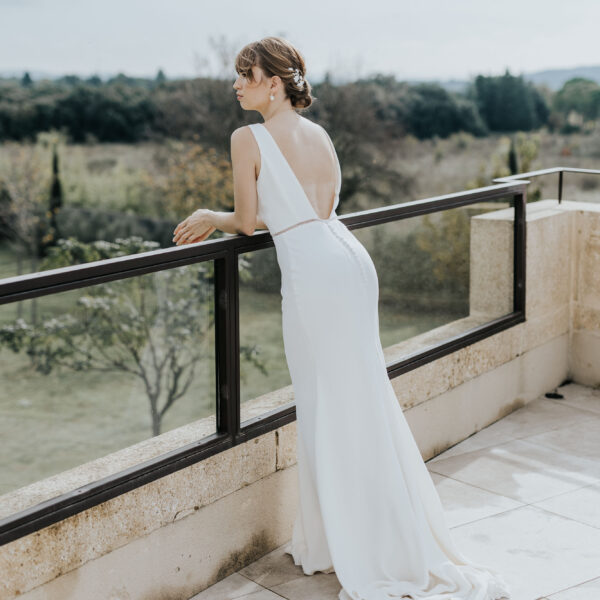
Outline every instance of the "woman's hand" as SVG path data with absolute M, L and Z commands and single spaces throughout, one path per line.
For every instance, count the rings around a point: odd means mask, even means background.
M 177 225 L 174 231 L 173 241 L 178 245 L 201 242 L 208 238 L 217 228 L 211 224 L 210 217 L 211 209 L 198 209 L 183 221 Z

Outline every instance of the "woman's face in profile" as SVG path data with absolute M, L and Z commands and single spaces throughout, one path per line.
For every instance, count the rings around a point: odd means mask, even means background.
M 268 97 L 267 80 L 262 70 L 259 66 L 253 65 L 252 70 L 254 81 L 251 81 L 247 78 L 241 75 L 238 76 L 233 85 L 233 87 L 236 91 L 238 101 L 244 110 L 253 110 L 257 106 L 264 105 Z

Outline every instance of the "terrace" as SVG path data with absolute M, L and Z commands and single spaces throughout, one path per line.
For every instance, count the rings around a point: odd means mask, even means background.
M 369 235 L 387 229 L 388 238 L 405 240 L 423 225 L 439 240 L 435 251 L 453 249 L 443 268 L 461 266 L 455 277 L 465 281 L 464 299 L 447 280 L 448 297 L 457 301 L 454 309 L 400 336 L 391 311 L 382 309 L 382 336 L 389 377 L 445 506 L 453 533 L 465 554 L 504 571 L 518 598 L 595 599 L 600 583 L 600 523 L 598 519 L 600 399 L 600 204 L 562 199 L 563 173 L 600 171 L 559 168 L 521 174 L 486 187 L 340 216 L 373 253 L 383 238 Z M 269 232 L 257 232 L 252 236 L 231 236 L 187 247 L 163 249 L 1 280 L 0 301 L 7 306 L 31 298 L 54 297 L 116 282 L 125 282 L 212 262 L 211 296 L 214 300 L 213 381 L 204 370 L 200 375 L 214 383 L 214 412 L 153 436 L 20 485 L 18 468 L 10 472 L 16 484 L 0 498 L 0 593 L 2 599 L 131 598 L 155 599 L 336 598 L 339 587 L 335 574 L 304 575 L 282 551 L 290 537 L 296 508 L 295 410 L 291 385 L 273 385 L 252 394 L 244 385 L 240 349 L 253 345 L 246 319 L 241 318 L 247 297 L 240 273 L 242 258 L 273 250 Z M 385 303 L 394 307 L 394 278 L 406 257 L 388 254 L 377 264 Z M 558 198 L 527 203 L 528 179 L 559 173 Z M 83 423 L 62 434 L 84 446 Z M 430 286 L 432 308 L 442 283 Z M 276 331 L 277 315 L 262 332 Z M 33 444 L 36 459 L 48 450 Z M 32 446 L 24 439 L 14 452 Z
M 515 600 L 594 600 L 600 597 L 600 567 L 598 561 L 600 536 L 600 389 L 573 383 L 568 383 L 557 388 L 560 398 L 541 396 L 428 461 L 427 465 L 442 501 L 453 537 L 466 555 L 495 567 L 501 571 L 512 585 Z M 311 600 L 337 600 L 340 585 L 335 574 L 317 573 L 308 577 L 285 551 L 286 544 L 282 544 L 264 556 L 194 596 L 192 600 Z

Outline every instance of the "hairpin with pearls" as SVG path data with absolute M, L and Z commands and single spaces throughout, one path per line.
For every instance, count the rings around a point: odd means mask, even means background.
M 295 69 L 291 67 L 288 67 L 288 70 L 294 72 L 294 80 L 296 84 L 296 86 L 301 89 L 305 86 L 305 81 L 300 72 L 298 68 Z

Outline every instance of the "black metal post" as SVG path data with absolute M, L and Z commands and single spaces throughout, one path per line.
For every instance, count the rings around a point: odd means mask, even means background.
M 525 279 L 526 275 L 526 191 L 525 187 L 522 192 L 514 195 L 514 232 L 513 234 L 514 242 L 513 289 L 513 312 L 520 313 L 524 321 L 526 317 L 526 283 Z
M 239 432 L 239 371 L 238 367 L 239 353 L 239 338 L 238 265 L 237 254 L 234 249 L 230 248 L 225 257 L 215 261 L 215 360 L 216 382 L 216 421 L 217 433 L 226 433 L 233 440 Z
M 560 205 L 562 199 L 563 179 L 563 170 L 559 171 L 559 175 L 558 194 L 558 201 Z

